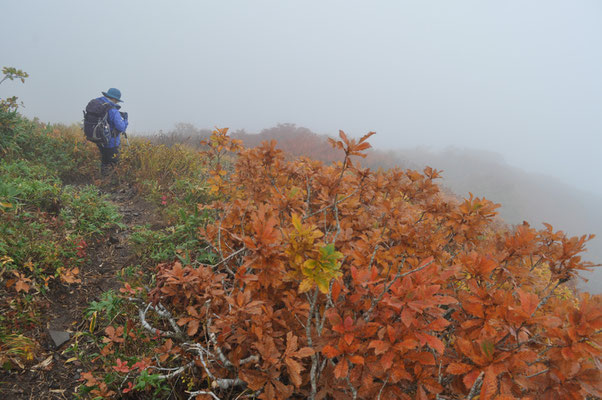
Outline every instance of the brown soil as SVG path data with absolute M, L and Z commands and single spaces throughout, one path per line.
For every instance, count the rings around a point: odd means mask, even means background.
M 89 253 L 89 262 L 80 272 L 81 284 L 67 286 L 58 284 L 51 288 L 47 296 L 48 308 L 34 338 L 40 343 L 41 347 L 37 353 L 33 364 L 37 366 L 7 372 L 0 370 L 0 395 L 5 399 L 15 400 L 28 399 L 44 400 L 49 399 L 73 399 L 83 367 L 78 361 L 66 362 L 73 354 L 63 352 L 73 343 L 75 332 L 88 330 L 89 321 L 83 314 L 91 301 L 99 300 L 101 294 L 111 289 L 118 291 L 120 284 L 116 274 L 123 268 L 137 262 L 128 242 L 129 234 L 134 226 L 148 224 L 156 228 L 162 225 L 157 214 L 152 206 L 136 195 L 135 190 L 128 188 L 115 188 L 103 190 L 118 207 L 123 217 L 122 222 L 125 226 L 124 230 L 117 229 L 91 246 Z M 57 349 L 49 334 L 50 330 L 70 332 L 70 339 Z

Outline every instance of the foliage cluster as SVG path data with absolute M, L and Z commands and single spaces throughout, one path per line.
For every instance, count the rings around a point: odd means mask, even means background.
M 535 398 L 575 398 L 600 394 L 600 335 L 602 312 L 600 296 L 559 296 L 556 290 L 580 271 L 594 266 L 580 257 L 589 236 L 569 237 L 549 226 L 539 232 L 526 224 L 505 232 L 492 223 L 497 205 L 483 199 L 471 197 L 458 204 L 445 200 L 434 181 L 440 174 L 429 167 L 421 173 L 411 170 L 369 171 L 356 166 L 350 159 L 368 149 L 367 135 L 357 142 L 340 133 L 341 139 L 332 144 L 344 152 L 344 162 L 328 167 L 306 158 L 287 163 L 273 142 L 240 153 L 233 174 L 214 173 L 210 184 L 222 197 L 206 207 L 216 214 L 216 221 L 200 231 L 219 258 L 214 265 L 186 266 L 176 262 L 160 265 L 150 304 L 166 322 L 155 331 L 170 338 L 171 348 L 163 354 L 183 368 L 197 368 L 202 378 L 196 381 L 198 398 L 238 393 L 263 399 L 298 398 L 454 398 L 480 395 L 480 399 Z
M 12 67 L 6 67 L 6 66 L 2 68 L 2 77 L 0 80 L 0 84 L 7 80 L 13 80 L 17 79 L 24 83 L 25 79 L 29 77 L 28 73 L 16 68 Z M 0 99 L 0 112 L 16 112 L 19 105 L 17 96 L 13 96 L 5 99 Z
M 201 201 L 204 189 L 200 184 L 203 180 L 204 169 L 198 153 L 186 146 L 178 145 L 171 146 L 159 145 L 153 145 L 148 139 L 132 139 L 129 146 L 122 148 L 121 160 L 117 173 L 120 180 L 136 185 L 140 192 L 148 195 L 156 202 L 167 194 L 169 200 L 178 200 L 179 195 L 189 196 L 194 195 L 198 196 L 196 201 Z M 182 199 L 185 203 L 189 199 Z M 193 183 L 197 187 L 192 187 Z

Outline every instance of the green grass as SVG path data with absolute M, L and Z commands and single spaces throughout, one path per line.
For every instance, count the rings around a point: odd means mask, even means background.
M 97 150 L 79 136 L 81 132 L 74 127 L 44 125 L 21 117 L 17 113 L 0 111 L 0 362 L 6 369 L 31 361 L 31 349 L 35 348 L 35 338 L 29 337 L 40 320 L 44 298 L 52 287 L 51 283 L 64 284 L 71 283 L 62 280 L 64 271 L 83 266 L 87 260 L 87 249 L 92 241 L 100 239 L 107 231 L 119 226 L 121 217 L 116 207 L 93 186 L 74 186 L 65 184 L 65 180 L 89 179 L 97 168 Z

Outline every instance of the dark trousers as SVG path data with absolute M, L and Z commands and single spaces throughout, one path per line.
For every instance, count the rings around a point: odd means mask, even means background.
M 119 147 L 110 148 L 104 147 L 100 144 L 97 144 L 101 155 L 101 175 L 107 175 L 119 161 Z

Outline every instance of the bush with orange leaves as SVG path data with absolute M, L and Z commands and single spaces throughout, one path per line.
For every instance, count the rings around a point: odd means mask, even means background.
M 159 267 L 147 310 L 154 307 L 165 322 L 160 329 L 143 320 L 148 329 L 172 338 L 182 370 L 196 369 L 201 376 L 189 398 L 332 399 L 496 399 L 581 399 L 588 395 L 601 396 L 600 369 L 602 315 L 601 297 L 583 293 L 567 299 L 554 293 L 579 272 L 595 266 L 580 257 L 589 236 L 570 238 L 548 226 L 539 232 L 526 224 L 505 231 L 493 222 L 498 205 L 473 196 L 456 205 L 442 196 L 435 182 L 440 172 L 427 167 L 422 173 L 410 170 L 369 171 L 352 162 L 352 156 L 363 156 L 372 132 L 357 141 L 340 132 L 340 140 L 331 140 L 333 146 L 344 152 L 344 162 L 329 166 L 304 158 L 287 163 L 274 142 L 244 151 L 228 139 L 227 130 L 217 130 L 208 146 L 214 145 L 206 157 L 228 150 L 238 153 L 234 170 L 226 172 L 217 159 L 211 181 L 219 199 L 204 207 L 212 212 L 216 220 L 200 232 L 220 260 L 214 265 L 163 264 Z M 546 268 L 545 280 L 533 271 Z

